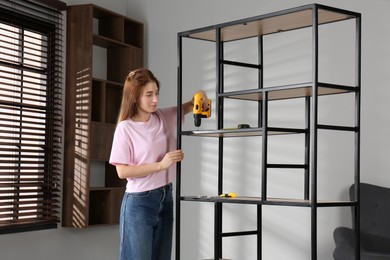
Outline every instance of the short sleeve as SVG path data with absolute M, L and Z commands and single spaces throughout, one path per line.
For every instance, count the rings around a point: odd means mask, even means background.
M 109 163 L 115 165 L 119 164 L 132 165 L 131 154 L 132 156 L 132 145 L 129 134 L 128 133 L 125 129 L 126 126 L 124 122 L 122 122 L 117 125 L 114 135 Z

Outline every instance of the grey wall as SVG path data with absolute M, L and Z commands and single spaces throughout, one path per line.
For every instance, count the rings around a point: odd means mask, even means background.
M 236 1 L 232 0 L 195 1 L 185 0 L 130 0 L 92 1 L 68 0 L 67 4 L 75 4 L 92 2 L 145 23 L 145 56 L 146 64 L 162 82 L 160 106 L 176 105 L 177 32 L 253 16 L 311 3 L 313 1 L 253 0 Z M 388 160 L 390 140 L 385 134 L 390 132 L 390 117 L 387 111 L 387 100 L 389 93 L 387 71 L 390 66 L 390 32 L 388 11 L 390 7 L 390 2 L 386 0 L 365 1 L 361 0 L 327 1 L 316 2 L 362 13 L 362 118 L 361 177 L 362 181 L 390 187 L 390 160 Z M 118 232 L 115 226 L 77 230 L 60 227 L 56 230 L 33 232 L 0 236 L 1 259 L 117 259 Z M 263 227 L 264 231 L 263 252 L 264 259 L 310 259 L 310 211 L 304 208 L 269 207 L 264 209 Z M 325 134 L 321 142 L 319 171 L 320 175 L 319 196 L 325 199 L 340 199 L 347 198 L 346 190 L 351 181 L 351 137 L 347 136 L 340 138 Z M 297 37 L 293 34 L 269 39 L 267 62 L 270 69 L 265 82 L 270 85 L 292 80 L 297 81 L 306 79 L 310 69 L 306 31 Z M 259 182 L 256 173 L 260 166 L 261 142 L 256 139 L 226 140 L 226 177 L 224 185 L 227 192 L 234 191 L 240 194 L 257 195 Z M 186 158 L 183 164 L 183 194 L 215 195 L 216 140 L 187 138 L 182 142 Z M 212 258 L 213 205 L 205 203 L 184 203 L 183 207 L 182 250 L 186 260 Z M 215 71 L 214 48 L 211 44 L 186 42 L 185 78 L 184 98 L 189 99 L 194 91 L 200 88 L 204 89 L 214 101 Z M 327 37 L 321 51 L 321 67 L 327 72 L 319 75 L 325 80 L 335 79 L 347 85 L 353 76 L 347 68 L 352 61 L 353 52 L 345 49 L 344 42 L 349 42 L 352 35 L 336 28 L 337 37 Z M 321 260 L 331 259 L 334 246 L 332 235 L 334 228 L 341 225 L 350 225 L 350 210 L 325 208 L 319 210 L 318 253 Z M 228 205 L 224 209 L 224 231 L 249 230 L 255 227 L 255 209 L 251 206 Z M 330 123 L 351 123 L 353 112 L 348 108 L 352 101 L 349 96 L 333 100 L 321 99 L 320 119 Z M 301 159 L 300 138 L 273 138 L 270 159 L 276 162 L 294 162 Z M 300 194 L 301 180 L 296 171 L 283 174 L 275 173 L 270 180 L 270 195 L 296 196 Z M 271 111 L 275 125 L 301 124 L 302 118 L 298 116 L 303 109 L 299 100 L 272 104 Z M 232 259 L 254 259 L 256 239 L 250 237 L 241 239 L 225 239 L 224 257 Z M 225 126 L 232 126 L 243 121 L 254 125 L 255 120 L 252 114 L 247 112 L 255 107 L 251 104 L 227 102 Z M 253 56 L 253 42 L 242 45 L 232 45 L 228 47 L 228 54 L 246 60 Z M 243 77 L 241 73 L 233 70 L 228 82 L 232 88 L 239 83 L 247 87 L 254 81 L 251 75 Z M 211 119 L 203 120 L 201 128 L 215 128 L 215 114 Z M 188 116 L 185 128 L 192 128 L 192 119 Z M 280 46 L 289 51 L 281 53 L 274 51 Z M 342 58 L 338 59 L 333 53 Z
M 248 17 L 306 4 L 314 1 L 265 1 L 231 1 L 227 0 L 203 1 L 168 0 L 164 1 L 145 0 L 141 1 L 129 0 L 126 14 L 146 22 L 146 59 L 148 67 L 154 71 L 162 82 L 161 105 L 175 104 L 177 52 L 177 32 Z M 385 134 L 389 132 L 390 122 L 386 107 L 389 92 L 386 71 L 389 66 L 390 54 L 387 48 L 390 42 L 387 13 L 390 2 L 377 0 L 373 2 L 361 1 L 316 1 L 320 3 L 362 13 L 362 116 L 361 177 L 363 181 L 390 187 L 388 151 L 389 141 Z M 310 213 L 308 209 L 300 208 L 266 207 L 264 211 L 263 227 L 264 231 L 264 259 L 310 259 Z M 325 133 L 320 141 L 319 160 L 319 196 L 323 199 L 347 199 L 346 189 L 352 181 L 351 170 L 353 141 L 350 135 L 338 137 Z M 270 70 L 265 82 L 271 85 L 291 80 L 299 82 L 307 77 L 311 64 L 306 58 L 311 46 L 307 45 L 307 36 L 304 32 L 299 38 L 293 35 L 271 38 L 267 60 Z M 259 166 L 261 142 L 256 139 L 226 140 L 228 149 L 225 153 L 225 192 L 234 191 L 240 194 L 256 194 L 259 183 L 255 173 Z M 216 140 L 185 138 L 183 146 L 186 152 L 183 174 L 183 194 L 198 194 L 215 195 L 216 144 Z M 212 257 L 213 206 L 205 203 L 193 204 L 184 203 L 182 245 L 187 259 L 203 259 Z M 349 50 L 343 42 L 349 43 L 352 36 L 348 31 L 351 25 L 347 24 L 345 30 L 323 31 L 320 62 L 320 80 L 353 84 L 354 74 L 348 69 L 353 57 L 353 45 Z M 191 44 L 186 41 L 185 78 L 185 97 L 189 98 L 192 92 L 199 88 L 204 88 L 212 98 L 215 84 L 214 46 L 206 43 Z M 350 225 L 350 209 L 319 209 L 318 223 L 319 259 L 331 259 L 334 246 L 332 232 L 338 225 Z M 350 96 L 333 99 L 321 98 L 320 120 L 329 123 L 347 124 L 353 122 L 353 112 L 350 108 L 353 100 Z M 225 210 L 224 231 L 249 230 L 255 227 L 255 211 L 253 207 L 228 205 Z M 270 161 L 285 161 L 293 162 L 299 159 L 302 152 L 297 144 L 301 141 L 290 137 L 271 139 Z M 292 173 L 270 175 L 270 195 L 299 195 L 302 181 L 297 173 Z M 224 257 L 234 259 L 254 259 L 255 249 L 253 238 L 231 239 L 225 241 Z M 291 101 L 272 105 L 273 124 L 283 125 L 302 120 L 298 115 L 302 108 L 300 103 Z M 230 102 L 226 104 L 225 127 L 233 126 L 240 121 L 254 123 L 254 116 L 247 112 L 253 106 Z M 239 46 L 229 46 L 228 55 L 250 60 L 251 46 L 245 46 L 241 50 Z M 239 83 L 245 87 L 251 82 L 251 78 L 243 78 L 240 72 L 230 71 L 229 83 L 233 86 Z M 202 128 L 214 128 L 215 124 L 212 119 L 203 121 Z M 276 52 L 277 48 L 285 48 L 287 52 Z

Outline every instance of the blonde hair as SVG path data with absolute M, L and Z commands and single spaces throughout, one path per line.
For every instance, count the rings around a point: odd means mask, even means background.
M 155 82 L 159 90 L 160 86 L 160 83 L 154 75 L 150 70 L 144 68 L 140 68 L 132 71 L 129 73 L 125 81 L 123 91 L 121 105 L 117 123 L 131 118 L 137 114 L 137 106 L 136 102 L 141 94 L 142 90 L 145 86 L 147 84 L 151 82 Z

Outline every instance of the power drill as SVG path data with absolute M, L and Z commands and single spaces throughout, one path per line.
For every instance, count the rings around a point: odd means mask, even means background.
M 212 100 L 208 99 L 208 106 L 204 111 L 202 106 L 203 100 L 203 95 L 199 93 L 196 93 L 194 96 L 194 108 L 193 106 L 194 122 L 195 126 L 198 127 L 201 125 L 201 118 L 209 118 L 211 115 L 211 101 Z

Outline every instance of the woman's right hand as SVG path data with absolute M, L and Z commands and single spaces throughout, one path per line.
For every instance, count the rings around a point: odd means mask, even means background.
M 174 150 L 176 151 L 171 151 L 165 154 L 165 155 L 161 161 L 160 162 L 160 163 L 162 170 L 168 169 L 171 165 L 178 162 L 183 160 L 184 158 L 184 153 L 181 151 L 183 150 Z

